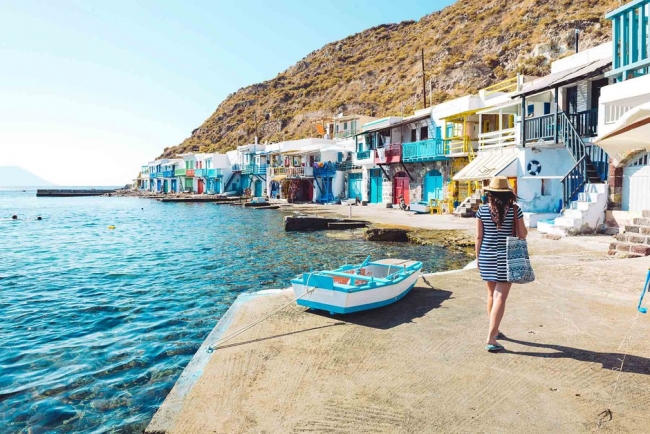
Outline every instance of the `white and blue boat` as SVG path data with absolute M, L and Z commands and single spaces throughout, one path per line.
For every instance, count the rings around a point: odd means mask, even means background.
M 385 259 L 371 262 L 369 256 L 361 265 L 346 265 L 334 270 L 327 270 L 304 273 L 291 281 L 296 298 L 297 304 L 305 307 L 341 314 L 356 312 L 382 307 L 400 300 L 412 289 L 420 275 L 423 263 L 415 261 L 395 259 Z

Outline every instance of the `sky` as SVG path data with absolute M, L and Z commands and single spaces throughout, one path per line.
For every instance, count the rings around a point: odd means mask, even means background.
M 221 101 L 240 88 L 272 78 L 323 45 L 380 24 L 414 20 L 451 4 L 452 0 L 359 0 L 213 0 L 175 1 L 97 0 L 75 1 L 0 0 L 0 166 L 17 165 L 53 183 L 71 186 L 115 186 L 130 183 L 143 165 L 160 155 L 165 147 L 177 145 L 214 112 Z

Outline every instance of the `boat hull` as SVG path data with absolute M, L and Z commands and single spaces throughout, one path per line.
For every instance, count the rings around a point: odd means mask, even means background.
M 358 289 L 346 289 L 345 286 L 334 285 L 330 288 L 320 286 L 316 277 L 313 284 L 304 279 L 292 281 L 294 292 L 296 296 L 298 305 L 329 312 L 333 314 L 343 314 L 357 312 L 382 307 L 397 302 L 411 290 L 417 281 L 421 265 L 419 265 L 394 282 L 390 283 L 362 286 Z M 307 290 L 313 291 L 309 294 L 305 294 Z

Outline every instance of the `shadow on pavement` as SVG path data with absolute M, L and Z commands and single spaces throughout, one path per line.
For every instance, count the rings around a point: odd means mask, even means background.
M 558 345 L 537 343 L 518 340 L 506 337 L 502 341 L 515 343 L 530 347 L 552 350 L 554 352 L 544 352 L 506 351 L 503 352 L 519 355 L 544 358 L 571 358 L 575 360 L 585 362 L 600 363 L 603 369 L 614 370 L 619 371 L 624 355 L 623 353 L 613 353 L 597 352 Z M 623 368 L 623 372 L 650 375 L 650 359 L 648 358 L 627 354 Z

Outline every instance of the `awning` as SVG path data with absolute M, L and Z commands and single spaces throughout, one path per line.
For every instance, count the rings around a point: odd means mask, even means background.
M 611 156 L 625 154 L 637 150 L 643 150 L 650 151 L 650 103 L 645 103 L 634 108 L 625 113 L 615 124 L 613 129 L 608 133 L 602 136 L 597 137 L 593 142 L 604 150 Z
M 280 181 L 288 177 L 286 176 L 288 175 L 277 175 L 273 177 L 272 176 L 271 181 Z
M 537 80 L 524 84 L 521 91 L 512 95 L 513 98 L 524 95 L 526 96 L 536 94 L 559 87 L 572 82 L 602 73 L 604 69 L 610 67 L 612 63 L 612 57 L 593 61 L 585 65 L 576 67 L 563 71 L 548 75 Z
M 480 152 L 477 157 L 452 177 L 453 181 L 472 181 L 489 179 L 500 174 L 512 164 L 518 157 L 518 152 L 517 148 L 510 147 L 501 149 Z

